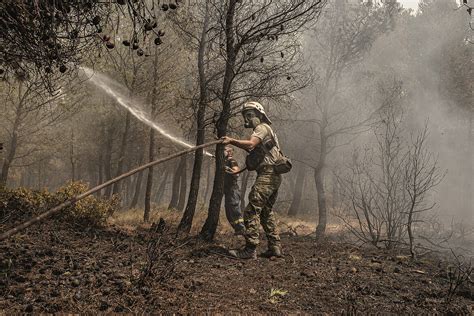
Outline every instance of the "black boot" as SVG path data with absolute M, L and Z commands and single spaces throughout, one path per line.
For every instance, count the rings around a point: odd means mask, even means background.
M 282 257 L 282 253 L 281 246 L 277 245 L 272 245 L 268 247 L 267 251 L 261 254 L 261 256 L 266 258 L 277 257 Z
M 257 247 L 248 245 L 243 248 L 238 250 L 230 250 L 229 253 L 232 256 L 239 259 L 257 259 L 256 248 Z

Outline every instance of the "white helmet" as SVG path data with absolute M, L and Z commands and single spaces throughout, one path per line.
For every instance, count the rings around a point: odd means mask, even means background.
M 267 124 L 272 124 L 272 123 L 266 114 L 263 107 L 260 103 L 254 101 L 250 101 L 250 102 L 245 103 L 242 108 L 242 113 L 247 110 L 251 110 L 252 109 L 258 111 L 264 118 Z

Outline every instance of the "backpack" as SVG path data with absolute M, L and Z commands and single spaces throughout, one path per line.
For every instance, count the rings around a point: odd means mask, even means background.
M 252 171 L 257 169 L 264 160 L 265 154 L 269 153 L 272 148 L 276 146 L 278 148 L 279 156 L 276 160 L 274 166 L 274 171 L 278 174 L 283 174 L 289 172 L 292 168 L 292 164 L 290 159 L 282 153 L 277 139 L 272 130 L 266 125 L 264 126 L 271 137 L 266 140 L 262 140 L 262 144 L 250 151 L 246 158 L 246 164 L 247 170 Z

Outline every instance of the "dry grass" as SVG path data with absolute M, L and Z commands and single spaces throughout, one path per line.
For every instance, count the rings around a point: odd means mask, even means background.
M 127 229 L 132 230 L 139 228 L 148 227 L 154 222 L 158 222 L 160 218 L 164 218 L 165 222 L 177 227 L 181 219 L 183 213 L 175 210 L 169 210 L 164 206 L 154 206 L 151 211 L 150 218 L 150 223 L 143 223 L 143 216 L 144 210 L 140 208 L 136 208 L 123 211 L 117 212 L 111 217 L 109 219 L 109 223 L 117 225 Z M 195 213 L 191 234 L 197 234 L 205 222 L 207 215 L 207 208 L 203 205 L 199 205 Z M 220 215 L 218 232 L 224 234 L 233 231 L 225 216 L 225 212 L 223 210 Z
M 162 217 L 165 221 L 173 226 L 177 226 L 182 216 L 182 212 L 167 209 L 166 206 L 153 206 L 150 216 L 150 223 L 147 224 L 143 222 L 143 209 L 138 208 L 117 212 L 109 219 L 109 223 L 117 225 L 129 230 L 134 230 L 138 228 L 147 228 L 154 222 L 158 222 Z M 284 216 L 277 216 L 279 229 L 281 233 L 288 233 L 300 235 L 309 235 L 315 232 L 317 219 L 313 218 L 292 218 Z M 199 205 L 194 218 L 191 234 L 198 234 L 205 221 L 207 214 L 207 207 L 204 205 Z M 221 212 L 218 230 L 218 234 L 227 234 L 233 231 L 225 216 L 224 209 Z M 327 225 L 327 233 L 341 233 L 344 229 L 343 225 L 338 222 L 334 222 Z

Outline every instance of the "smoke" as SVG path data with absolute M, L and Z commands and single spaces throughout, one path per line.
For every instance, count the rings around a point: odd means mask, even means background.
M 456 5 L 455 1 L 433 1 L 415 17 L 401 17 L 394 31 L 378 41 L 371 51 L 370 60 L 374 68 L 382 69 L 403 82 L 403 91 L 407 94 L 406 113 L 410 131 L 417 132 L 427 121 L 430 133 L 429 143 L 431 151 L 438 156 L 438 164 L 441 170 L 447 171 L 442 183 L 435 189 L 432 199 L 436 202 L 439 218 L 446 222 L 464 223 L 468 225 L 474 223 L 474 207 L 472 179 L 474 178 L 473 169 L 472 109 L 467 110 L 468 105 L 460 96 L 465 93 L 472 103 L 472 91 L 467 91 L 455 86 L 460 84 L 450 72 L 459 72 L 451 67 L 457 63 L 466 63 L 466 67 L 472 67 L 472 48 L 469 62 L 462 53 L 466 48 L 465 34 L 467 22 L 464 12 L 452 10 Z
M 361 63 L 344 72 L 339 81 L 341 86 L 338 103 L 328 110 L 341 115 L 329 121 L 332 129 L 355 122 L 381 105 L 376 91 L 377 85 L 400 82 L 402 88 L 403 104 L 407 129 L 406 135 L 415 134 L 428 124 L 429 132 L 429 149 L 437 158 L 441 173 L 447 172 L 443 182 L 433 190 L 431 198 L 437 204 L 436 209 L 440 219 L 447 223 L 452 222 L 469 224 L 474 223 L 473 158 L 473 130 L 472 89 L 460 87 L 447 71 L 452 69 L 452 63 L 467 63 L 460 69 L 472 67 L 472 45 L 465 41 L 468 25 L 468 15 L 463 11 L 455 11 L 456 1 L 427 1 L 416 17 L 404 11 L 398 15 L 393 29 L 387 31 L 376 40 Z M 286 187 L 287 192 L 282 192 L 282 199 L 289 200 L 295 192 L 297 170 L 304 167 L 307 171 L 304 181 L 303 199 L 316 198 L 312 171 L 318 160 L 320 135 L 314 122 L 318 120 L 318 89 L 312 86 L 297 97 L 298 108 L 281 121 L 275 120 L 282 145 L 288 155 L 295 159 L 295 171 L 288 175 Z M 328 157 L 327 166 L 326 189 L 329 205 L 334 197 L 331 172 L 342 167 L 342 161 L 349 157 L 355 147 L 364 148 L 371 140 L 371 130 L 356 134 L 347 134 L 331 140 L 336 147 Z M 321 54 L 316 44 L 318 37 L 306 36 L 307 61 L 315 70 L 315 77 L 322 75 L 318 70 L 319 65 L 324 64 L 324 48 Z M 314 199 L 310 205 L 311 213 L 318 210 Z M 460 94 L 466 94 L 466 101 L 461 101 Z M 459 76 L 459 70 L 450 71 Z M 470 53 L 466 45 L 471 45 Z M 467 49 L 468 53 L 462 54 Z

